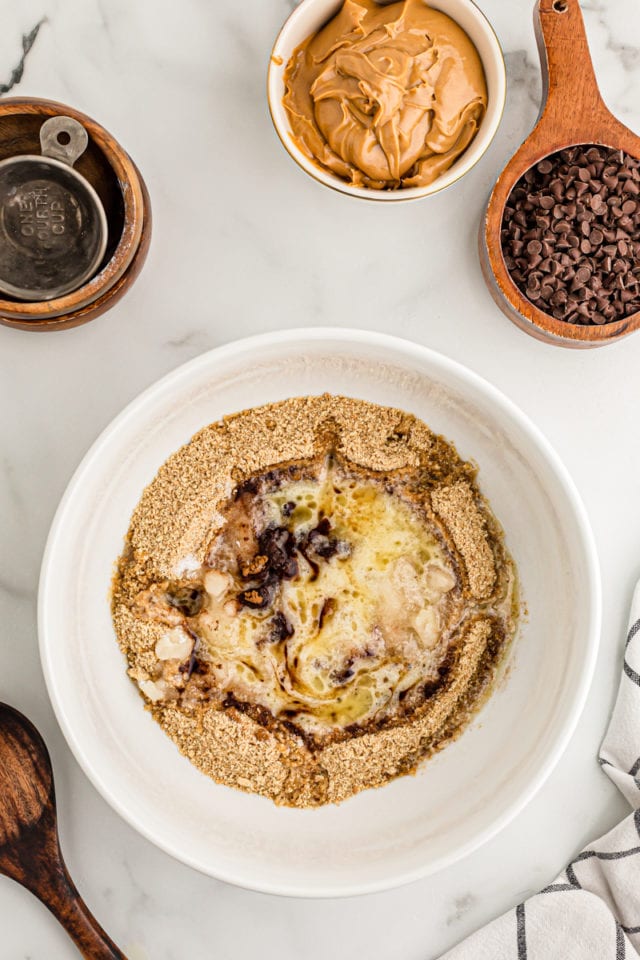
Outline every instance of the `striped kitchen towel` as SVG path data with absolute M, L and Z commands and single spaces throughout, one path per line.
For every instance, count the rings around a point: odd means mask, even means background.
M 488 925 L 445 954 L 440 960 L 593 960 L 635 960 L 640 957 L 640 582 L 635 590 L 626 642 L 620 688 L 608 731 L 601 748 L 600 764 L 634 809 L 633 813 L 601 839 L 591 844 L 576 857 L 555 881 L 539 893 Z

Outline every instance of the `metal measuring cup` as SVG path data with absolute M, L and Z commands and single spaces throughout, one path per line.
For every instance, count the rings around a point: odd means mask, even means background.
M 107 242 L 107 220 L 103 206 L 94 188 L 73 166 L 88 146 L 88 134 L 83 125 L 70 117 L 56 116 L 46 120 L 40 129 L 41 155 L 21 155 L 0 161 L 0 291 L 20 300 L 37 301 L 55 299 L 78 288 L 95 273 L 103 258 Z

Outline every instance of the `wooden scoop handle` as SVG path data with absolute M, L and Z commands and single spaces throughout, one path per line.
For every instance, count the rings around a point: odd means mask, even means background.
M 128 960 L 113 942 L 89 910 L 71 879 L 61 852 L 57 832 L 55 808 L 49 805 L 45 810 L 41 819 L 32 832 L 34 842 L 28 845 L 20 844 L 5 850 L 6 859 L 2 866 L 2 872 L 11 877 L 32 892 L 51 912 L 66 930 L 85 960 Z
M 126 960 L 125 956 L 112 941 L 90 912 L 72 881 L 64 861 L 58 835 L 54 781 L 49 752 L 39 732 L 29 720 L 10 706 L 0 703 L 0 873 L 12 879 L 33 893 L 60 922 L 86 960 Z
M 538 0 L 534 23 L 542 67 L 543 97 L 540 123 L 550 141 L 557 143 L 593 142 L 594 128 L 598 129 L 604 120 L 618 124 L 605 106 L 597 82 L 590 53 L 579 0 Z
M 76 888 L 69 874 L 61 854 L 58 859 L 51 859 L 49 875 L 41 875 L 37 884 L 31 890 L 55 916 L 63 926 L 85 960 L 126 960 L 125 956 L 110 938 L 89 910 Z

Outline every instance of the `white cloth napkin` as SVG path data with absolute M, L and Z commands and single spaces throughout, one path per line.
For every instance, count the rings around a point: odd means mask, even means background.
M 610 725 L 600 751 L 600 764 L 634 809 L 633 813 L 606 835 L 583 850 L 551 885 L 471 936 L 443 956 L 441 960 L 572 960 L 636 960 L 640 955 L 640 582 L 633 597 L 620 686 Z

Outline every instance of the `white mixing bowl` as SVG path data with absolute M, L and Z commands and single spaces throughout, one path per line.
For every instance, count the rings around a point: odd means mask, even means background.
M 268 334 L 220 347 L 182 366 L 141 395 L 99 437 L 70 482 L 54 521 L 44 557 L 39 600 L 39 623 L 42 663 L 54 709 L 72 751 L 98 790 L 129 823 L 173 856 L 212 876 L 261 891 L 299 896 L 339 896 L 378 890 L 412 880 L 450 864 L 491 837 L 521 809 L 548 776 L 577 724 L 592 674 L 600 628 L 600 584 L 594 544 L 584 509 L 566 470 L 543 436 L 505 396 L 467 369 L 420 345 L 365 331 L 314 329 Z M 283 398 L 326 391 L 345 394 L 409 410 L 455 442 L 460 454 L 479 463 L 479 481 L 505 531 L 507 543 L 518 565 L 528 611 L 498 689 L 461 738 L 422 766 L 417 774 L 362 793 L 340 805 L 310 810 L 279 809 L 268 800 L 214 784 L 188 762 L 147 713 L 127 674 L 110 619 L 109 585 L 134 506 L 164 460 L 201 427 L 231 412 Z

